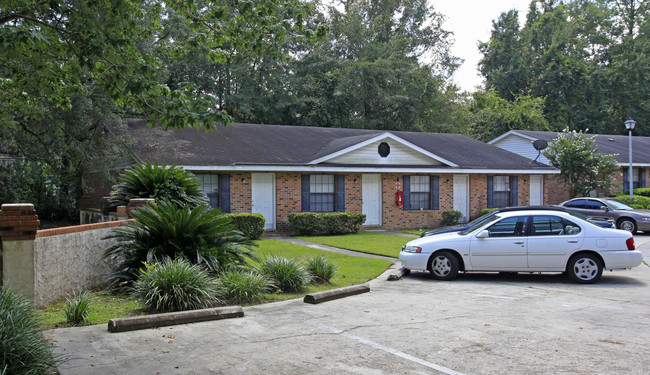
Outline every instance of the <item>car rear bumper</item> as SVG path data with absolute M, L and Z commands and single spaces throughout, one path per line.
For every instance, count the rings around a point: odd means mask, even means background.
M 427 265 L 430 254 L 420 253 L 414 253 L 401 251 L 399 255 L 399 259 L 404 267 L 410 270 L 416 270 L 427 271 Z
M 630 251 L 623 250 L 621 251 L 601 252 L 601 257 L 602 256 L 605 263 L 605 267 L 604 268 L 608 270 L 613 269 L 621 269 L 632 268 L 638 266 L 642 263 L 643 259 L 643 255 L 640 251 L 636 250 Z

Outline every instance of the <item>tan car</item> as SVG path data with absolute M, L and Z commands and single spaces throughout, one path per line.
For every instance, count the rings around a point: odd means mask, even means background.
M 576 198 L 563 202 L 559 206 L 564 207 L 569 210 L 589 216 L 595 219 L 613 219 L 618 229 L 626 230 L 634 234 L 638 231 L 650 231 L 650 210 L 641 209 L 637 209 L 615 199 L 609 198 L 599 198 L 584 197 L 580 198 Z

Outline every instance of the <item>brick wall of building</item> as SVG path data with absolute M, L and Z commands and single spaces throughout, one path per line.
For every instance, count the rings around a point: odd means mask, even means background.
M 396 206 L 395 199 L 399 183 L 399 191 L 403 189 L 403 173 L 382 173 L 382 220 L 384 228 L 416 228 L 433 227 L 438 226 L 442 218 L 441 213 L 446 210 L 453 210 L 453 174 L 439 174 L 439 184 L 440 204 L 438 210 L 404 210 L 402 206 Z M 295 212 L 301 212 L 301 172 L 276 172 L 275 176 L 276 188 L 276 227 L 278 231 L 289 231 L 288 214 Z M 231 174 L 231 212 L 251 212 L 251 172 L 237 172 Z M 469 179 L 469 193 L 470 217 L 475 218 L 479 216 L 482 209 L 487 207 L 487 174 L 470 174 Z M 346 192 L 346 212 L 362 213 L 362 173 L 348 173 L 345 180 Z M 545 186 L 544 193 L 545 203 L 557 203 L 563 201 L 563 192 L 561 188 L 551 188 L 555 181 L 551 176 L 545 176 L 544 182 Z M 510 176 L 518 176 L 518 205 L 529 205 L 529 175 L 523 174 Z

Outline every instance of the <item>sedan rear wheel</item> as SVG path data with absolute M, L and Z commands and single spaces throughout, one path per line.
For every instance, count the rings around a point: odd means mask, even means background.
M 429 269 L 431 273 L 431 277 L 438 280 L 450 280 L 454 279 L 457 275 L 459 270 L 459 263 L 457 257 L 453 254 L 447 251 L 442 251 L 434 254 L 431 260 Z
M 579 254 L 571 258 L 567 266 L 567 275 L 573 280 L 579 283 L 594 283 L 601 277 L 603 270 L 602 262 L 595 256 L 591 254 Z
M 632 233 L 632 234 L 636 234 L 637 228 L 636 224 L 634 220 L 629 218 L 622 218 L 624 219 L 620 219 L 617 225 L 618 229 L 620 229 L 628 231 Z

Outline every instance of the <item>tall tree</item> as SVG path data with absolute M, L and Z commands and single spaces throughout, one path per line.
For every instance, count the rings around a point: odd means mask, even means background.
M 514 12 L 503 13 L 494 25 L 491 40 L 480 45 L 484 56 L 481 62 L 481 71 L 485 78 L 487 88 L 495 88 L 501 97 L 511 101 L 515 98 L 514 92 L 545 99 L 544 114 L 552 129 L 560 130 L 567 126 L 571 129 L 586 130 L 601 133 L 619 133 L 625 131 L 621 124 L 628 117 L 633 117 L 643 123 L 648 122 L 650 67 L 648 33 L 648 15 L 650 11 L 648 3 L 634 0 L 533 0 L 530 4 L 526 22 L 522 28 L 518 27 Z M 639 134 L 650 134 L 650 129 L 641 129 Z

